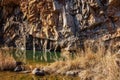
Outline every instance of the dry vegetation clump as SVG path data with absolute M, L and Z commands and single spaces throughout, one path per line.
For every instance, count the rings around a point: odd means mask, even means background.
M 80 80 L 120 80 L 120 54 L 114 53 L 114 54 L 109 52 L 109 50 L 105 51 L 104 47 L 99 47 L 99 48 L 96 53 L 93 52 L 89 49 L 91 48 L 86 48 L 86 52 L 84 54 L 86 55 L 75 56 L 75 57 L 72 61 L 71 59 L 64 61 L 58 61 L 54 63 L 53 63 L 50 65 L 45 67 L 44 70 L 50 72 L 48 73 L 53 73 L 62 74 L 66 75 L 67 72 L 73 71 L 77 71 L 77 74 L 76 75 L 80 77 Z
M 13 70 L 15 67 L 16 66 L 14 58 L 8 53 L 6 53 L 8 52 L 4 50 L 0 50 L 0 70 Z

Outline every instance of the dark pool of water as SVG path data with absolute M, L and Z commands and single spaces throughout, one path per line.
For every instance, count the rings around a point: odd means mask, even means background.
M 54 62 L 60 59 L 60 52 L 49 52 L 45 53 L 40 51 L 36 51 L 34 54 L 32 50 L 30 50 L 22 51 L 18 49 L 14 49 L 16 50 L 11 51 L 11 55 L 13 56 L 16 61 L 21 61 L 27 63 L 37 63 L 35 64 L 40 63 L 38 64 L 45 63 L 49 63 Z

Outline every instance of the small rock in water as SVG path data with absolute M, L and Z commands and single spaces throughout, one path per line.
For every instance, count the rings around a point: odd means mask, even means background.
M 15 72 L 19 72 L 23 70 L 24 69 L 20 66 L 17 66 L 14 70 Z
M 35 68 L 32 72 L 32 74 L 39 76 L 44 76 L 45 74 L 44 70 L 41 70 L 37 68 Z
M 32 71 L 32 74 L 36 74 L 35 73 L 40 71 L 40 69 L 36 68 Z

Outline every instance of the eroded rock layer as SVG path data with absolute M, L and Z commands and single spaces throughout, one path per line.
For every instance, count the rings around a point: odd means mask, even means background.
M 33 45 L 34 46 L 39 49 L 42 50 L 47 50 L 45 49 L 53 50 L 60 49 L 62 48 L 66 50 L 75 50 L 79 48 L 83 48 L 86 41 L 89 40 L 89 43 L 98 43 L 99 41 L 109 46 L 114 45 L 119 49 L 120 43 L 119 45 L 120 35 L 120 5 L 120 1 L 118 0 L 18 0 L 3 0 L 1 1 L 0 2 L 0 37 L 2 42 L 0 43 L 3 43 L 9 46 L 24 47 L 28 47 L 26 48 L 31 49 Z

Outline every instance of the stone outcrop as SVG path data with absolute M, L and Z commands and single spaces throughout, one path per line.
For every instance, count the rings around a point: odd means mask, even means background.
M 30 48 L 34 45 L 41 48 L 38 48 L 42 50 L 48 49 L 51 50 L 58 49 L 58 47 L 67 50 L 74 50 L 81 47 L 83 48 L 84 44 L 85 41 L 90 40 L 97 43 L 99 41 L 105 43 L 105 46 L 107 43 L 109 47 L 113 43 L 117 48 L 118 46 L 119 48 L 120 44 L 116 44 L 119 42 L 120 38 L 120 9 L 119 4 L 120 6 L 120 1 L 118 0 L 18 0 L 3 0 L 1 1 L 0 2 L 0 27 L 1 31 L 0 36 L 4 42 L 4 44 L 11 46 L 15 46 L 19 47 L 21 46 L 25 47 Z M 33 44 L 30 43 L 34 41 L 35 43 Z

